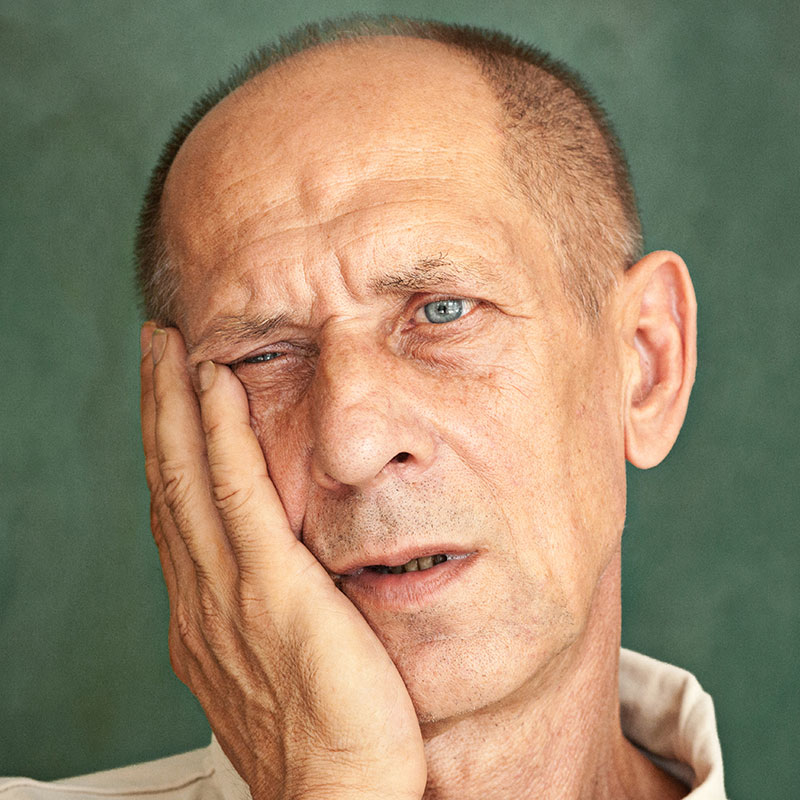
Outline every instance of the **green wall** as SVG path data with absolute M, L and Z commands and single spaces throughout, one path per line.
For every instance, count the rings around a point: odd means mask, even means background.
M 166 646 L 168 608 L 151 539 L 138 435 L 137 382 L 137 312 L 130 274 L 132 236 L 137 205 L 162 140 L 189 101 L 249 49 L 309 19 L 355 11 L 396 12 L 497 27 L 544 47 L 585 73 L 613 117 L 630 157 L 649 249 L 670 247 L 686 257 L 700 301 L 700 368 L 685 430 L 668 462 L 647 473 L 632 472 L 624 567 L 625 644 L 692 669 L 715 698 L 731 796 L 775 799 L 800 797 L 798 678 L 800 586 L 798 452 L 798 254 L 800 87 L 797 44 L 800 5 L 793 1 L 689 2 L 556 0 L 447 3 L 442 0 L 352 4 L 314 0 L 293 6 L 285 2 L 5 0 L 0 5 L 0 51 L 2 98 L 0 377 L 0 774 L 27 774 L 46 779 L 124 764 L 207 743 L 208 729 L 198 705 L 170 671 Z

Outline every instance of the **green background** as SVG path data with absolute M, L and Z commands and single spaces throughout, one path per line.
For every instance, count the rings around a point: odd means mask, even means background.
M 138 430 L 138 317 L 130 270 L 134 220 L 149 171 L 170 128 L 193 98 L 248 50 L 306 20 L 356 11 L 401 13 L 497 27 L 543 47 L 584 73 L 612 116 L 629 154 L 649 248 L 673 248 L 687 258 L 701 306 L 698 379 L 685 428 L 670 459 L 649 473 L 631 472 L 623 587 L 625 644 L 692 670 L 715 698 L 730 793 L 734 798 L 800 798 L 798 698 L 799 615 L 798 480 L 798 253 L 800 89 L 797 42 L 800 4 L 793 2 L 582 2 L 578 0 L 349 3 L 315 0 L 293 6 L 280 1 L 0 2 L 0 54 L 2 90 L 2 235 L 0 425 L 0 774 L 25 774 L 47 779 L 120 765 L 206 744 L 209 734 L 200 707 L 170 671 L 166 644 L 168 608 L 148 521 Z

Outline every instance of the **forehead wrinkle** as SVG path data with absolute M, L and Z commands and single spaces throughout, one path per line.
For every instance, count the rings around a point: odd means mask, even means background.
M 319 217 L 319 206 L 344 204 L 355 194 L 361 195 L 365 189 L 385 185 L 439 182 L 448 183 L 459 177 L 451 171 L 433 172 L 429 171 L 431 157 L 441 155 L 464 156 L 479 163 L 485 161 L 486 154 L 478 148 L 464 148 L 454 151 L 443 146 L 435 147 L 406 146 L 394 145 L 390 154 L 397 158 L 399 164 L 407 165 L 409 156 L 419 160 L 416 166 L 419 176 L 378 176 L 370 178 L 361 172 L 355 176 L 352 167 L 352 153 L 346 152 L 333 160 L 320 154 L 315 154 L 306 159 L 303 174 L 295 177 L 286 188 L 287 199 L 268 198 L 273 202 L 262 203 L 257 209 L 243 217 L 242 221 L 292 205 L 300 205 L 309 217 Z M 220 172 L 229 175 L 230 169 L 223 169 L 225 162 L 223 158 L 207 167 L 205 163 L 195 176 L 191 170 L 177 181 L 192 184 L 192 195 L 201 199 L 198 205 L 218 208 L 221 200 L 236 196 L 238 190 L 258 180 L 260 176 L 267 173 L 270 185 L 275 179 L 275 163 L 268 163 L 253 168 L 243 175 L 227 180 L 220 180 Z M 370 155 L 387 156 L 387 148 L 374 148 L 360 152 L 359 158 L 362 169 L 370 166 Z M 335 180 L 329 180 L 329 175 L 310 175 L 320 162 L 327 172 L 343 166 L 343 172 L 335 175 Z M 165 194 L 168 203 L 179 169 L 172 168 L 167 179 Z M 322 198 L 330 194 L 332 189 L 345 197 L 325 202 Z M 495 166 L 502 167 L 502 159 L 494 155 Z M 175 192 L 185 197 L 186 192 Z
M 397 206 L 406 206 L 412 201 L 407 199 L 378 201 L 366 207 L 348 210 L 326 220 L 313 221 L 280 229 L 249 239 L 233 249 L 225 251 L 225 258 L 230 259 L 245 251 L 274 239 L 279 239 L 287 235 L 296 234 L 315 229 L 324 231 L 338 224 L 351 218 L 363 215 L 365 211 L 376 211 Z M 414 226 L 424 228 L 433 222 L 437 224 L 455 222 L 452 218 L 444 217 L 440 219 L 429 219 Z M 256 211 L 243 220 L 254 218 L 263 212 Z M 366 231 L 353 239 L 357 239 L 364 235 L 370 235 L 371 231 Z
M 273 193 L 262 193 L 256 208 L 245 211 L 237 201 L 237 196 L 263 174 L 269 174 L 271 184 L 275 177 L 275 164 L 266 164 L 230 181 L 220 180 L 220 173 L 229 174 L 229 170 L 202 168 L 192 177 L 193 168 L 178 184 L 189 182 L 189 196 L 194 198 L 196 208 L 218 232 L 232 223 L 240 232 L 249 225 L 256 224 L 261 217 L 292 214 L 293 207 L 299 210 L 302 216 L 315 221 L 303 226 L 294 226 L 275 233 L 296 231 L 323 222 L 346 217 L 349 211 L 333 216 L 328 216 L 339 207 L 348 205 L 354 197 L 362 198 L 365 192 L 380 191 L 384 186 L 407 185 L 412 191 L 416 183 L 425 183 L 428 195 L 432 183 L 440 184 L 449 199 L 450 193 L 447 188 L 459 175 L 450 171 L 428 173 L 428 158 L 416 165 L 420 176 L 385 176 L 365 177 L 362 171 L 354 174 L 348 153 L 342 155 L 333 162 L 324 163 L 326 174 L 311 176 L 315 162 L 321 161 L 320 157 L 307 159 L 303 175 L 294 177 L 277 196 Z M 430 152 L 418 147 L 407 146 L 393 148 L 400 164 L 408 165 L 408 157 L 430 156 Z M 176 171 L 174 167 L 169 174 L 164 199 L 170 204 L 172 188 L 179 197 L 186 197 L 187 192 L 175 187 Z M 485 160 L 485 154 L 464 148 L 459 154 L 479 163 Z M 337 172 L 337 161 L 347 168 L 330 180 L 330 170 Z M 407 201 L 421 199 L 410 191 Z M 385 150 L 375 149 L 376 154 L 386 156 Z M 387 204 L 375 204 L 371 208 Z
M 251 183 L 265 173 L 270 173 L 270 178 L 274 173 L 274 164 L 265 164 L 260 167 L 251 169 L 246 174 L 219 183 L 216 176 L 209 178 L 203 174 L 199 176 L 201 188 L 207 190 L 209 203 L 218 204 L 219 199 L 236 193 L 237 189 Z M 269 211 L 291 202 L 291 198 L 286 200 L 279 200 L 264 210 Z M 210 183 L 210 187 L 205 185 Z

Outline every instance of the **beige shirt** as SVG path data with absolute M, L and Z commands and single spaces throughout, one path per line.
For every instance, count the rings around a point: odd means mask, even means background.
M 620 695 L 622 727 L 627 737 L 660 766 L 690 787 L 689 800 L 725 800 L 721 751 L 718 739 L 712 700 L 690 673 L 623 648 L 620 661 Z M 121 798 L 154 800 L 250 800 L 250 794 L 246 784 L 235 771 L 214 737 L 208 747 L 146 763 L 49 783 L 23 778 L 0 779 L 0 800 L 76 800 L 80 798 Z

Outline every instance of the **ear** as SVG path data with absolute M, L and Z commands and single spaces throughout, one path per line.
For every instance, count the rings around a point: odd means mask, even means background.
M 626 384 L 624 398 L 625 454 L 628 461 L 640 468 L 650 468 L 661 462 L 671 449 L 683 424 L 696 369 L 696 300 L 688 270 L 683 260 L 673 252 L 659 251 L 647 255 L 625 273 L 622 295 L 624 299 L 622 326 L 624 342 Z

